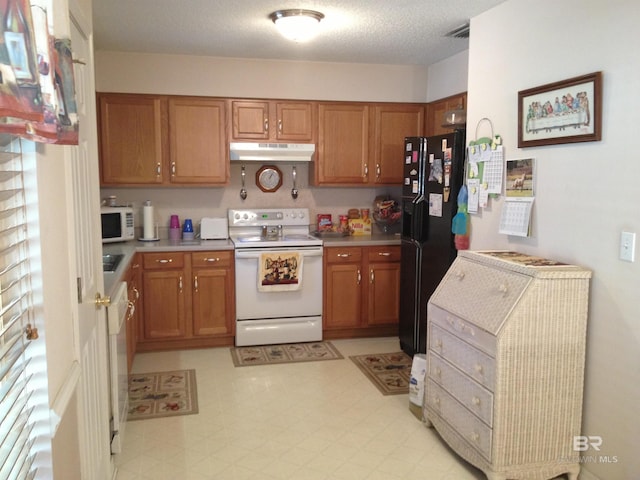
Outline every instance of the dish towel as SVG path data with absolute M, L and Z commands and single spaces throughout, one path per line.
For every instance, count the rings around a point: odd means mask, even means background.
M 258 292 L 272 292 L 293 291 L 301 289 L 302 277 L 303 257 L 299 252 L 293 251 L 275 251 L 260 254 L 260 260 L 258 280 Z

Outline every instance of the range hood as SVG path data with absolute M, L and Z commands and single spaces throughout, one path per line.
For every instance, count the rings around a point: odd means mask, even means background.
M 311 161 L 315 150 L 315 144 L 268 143 L 231 142 L 230 145 L 230 161 L 260 161 L 283 162 L 307 162 Z

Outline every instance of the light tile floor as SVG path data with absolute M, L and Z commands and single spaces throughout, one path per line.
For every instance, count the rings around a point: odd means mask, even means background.
M 480 472 L 456 456 L 443 442 L 434 430 L 426 428 L 408 409 L 408 395 L 383 396 L 348 357 L 352 355 L 400 351 L 397 337 L 331 341 L 345 358 L 341 360 L 234 368 L 228 347 L 196 350 L 137 354 L 133 368 L 135 373 L 196 368 L 199 408 L 200 414 L 127 422 L 123 454 L 119 455 L 117 480 L 205 480 L 266 480 L 279 479 L 314 480 L 461 480 L 486 478 Z

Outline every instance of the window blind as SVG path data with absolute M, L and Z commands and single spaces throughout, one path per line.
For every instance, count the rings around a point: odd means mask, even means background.
M 25 196 L 20 139 L 7 135 L 0 135 L 0 480 L 11 479 L 32 479 L 37 474 L 34 467 L 35 453 L 33 448 L 37 436 L 33 428 L 37 423 L 33 417 L 34 405 L 32 376 L 28 373 L 30 337 L 38 336 L 31 328 L 33 315 Z

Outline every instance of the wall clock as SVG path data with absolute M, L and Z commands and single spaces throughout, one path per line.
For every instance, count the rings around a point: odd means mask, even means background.
M 277 166 L 271 165 L 262 165 L 256 173 L 256 185 L 264 192 L 275 192 L 282 186 L 282 172 Z

